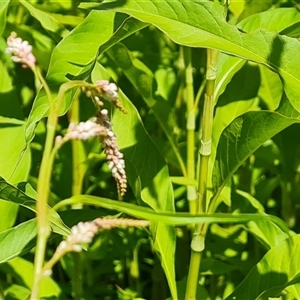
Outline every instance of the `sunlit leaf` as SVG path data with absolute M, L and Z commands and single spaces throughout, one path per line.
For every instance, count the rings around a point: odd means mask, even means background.
M 99 49 L 101 45 L 103 50 L 139 29 L 145 25 L 131 19 L 127 22 L 128 17 L 117 15 L 111 12 L 106 12 L 92 11 L 83 22 L 67 35 L 57 46 L 53 51 L 46 79 L 51 88 L 54 97 L 55 97 L 61 84 L 73 79 L 87 79 L 91 74 L 97 58 L 100 53 Z M 26 141 L 31 141 L 34 135 L 34 130 L 37 122 L 47 115 L 48 107 L 48 100 L 43 90 L 36 96 L 36 98 L 28 120 L 26 132 Z M 60 113 L 64 114 L 70 106 L 74 92 L 74 90 L 66 94 Z
M 0 233 L 1 252 L 0 253 L 0 263 L 3 263 L 16 257 L 24 254 L 28 252 L 33 248 L 35 244 L 36 230 L 36 220 L 32 219 Z
M 24 1 L 20 1 L 20 2 L 30 13 L 30 14 L 40 22 L 44 29 L 56 34 L 57 35 L 54 35 L 57 40 L 58 41 L 59 41 L 59 37 L 64 37 L 68 32 L 68 30 L 60 23 L 57 20 L 47 13 L 32 6 L 29 2 Z
M 168 168 L 159 151 L 155 146 L 146 131 L 137 110 L 125 95 L 119 90 L 119 96 L 122 103 L 128 113 L 124 114 L 117 110 L 114 114 L 113 119 L 113 129 L 117 136 L 118 145 L 124 154 L 126 165 L 126 173 L 130 184 L 135 196 L 141 204 L 145 203 L 155 210 L 174 212 L 174 198 L 171 183 L 169 177 Z M 154 238 L 154 247 L 159 253 L 172 294 L 176 300 L 176 287 L 174 263 L 175 243 L 176 239 L 174 229 L 164 224 L 156 224 L 150 229 Z M 97 74 L 103 74 L 104 79 L 108 75 L 100 65 L 97 65 L 93 77 Z
M 299 268 L 300 270 L 298 250 L 300 245 L 300 235 L 296 235 L 281 242 L 270 250 L 266 254 L 257 265 L 253 268 L 242 282 L 231 295 L 226 298 L 226 300 L 235 299 L 268 299 L 268 297 L 278 297 L 285 288 L 289 286 L 300 282 L 300 275 Z
M 14 277 L 17 283 L 23 284 L 27 287 L 31 289 L 33 284 L 34 278 L 34 267 L 33 263 L 18 257 L 8 262 L 8 264 L 11 268 L 9 273 Z M 40 290 L 40 297 L 45 298 L 43 297 L 48 297 L 53 296 L 58 297 L 61 292 L 61 290 L 56 282 L 50 277 L 46 277 L 41 281 Z
M 80 6 L 84 8 L 95 7 L 100 9 L 111 10 L 126 13 L 144 22 L 152 24 L 156 26 L 168 35 L 171 39 L 180 44 L 192 47 L 214 48 L 227 53 L 268 66 L 272 70 L 278 72 L 283 79 L 285 91 L 289 99 L 295 108 L 299 111 L 300 107 L 299 100 L 300 72 L 298 67 L 300 63 L 300 58 L 298 54 L 300 51 L 300 44 L 298 40 L 263 30 L 258 30 L 249 34 L 240 33 L 236 27 L 228 24 L 225 20 L 224 13 L 224 8 L 218 3 L 207 1 L 196 0 L 192 1 L 176 1 L 172 0 L 168 1 L 150 0 L 139 2 L 133 0 L 129 0 L 119 6 L 117 3 L 87 3 Z
M 246 32 L 252 32 L 260 28 L 266 29 L 270 31 L 275 31 L 282 34 L 294 36 L 295 35 L 299 35 L 300 33 L 299 27 L 300 19 L 299 11 L 295 8 L 278 8 L 252 15 L 237 24 L 238 28 Z
M 3 32 L 5 27 L 6 21 L 6 17 L 8 6 L 11 1 L 9 0 L 5 0 L 0 2 L 0 34 L 1 36 Z

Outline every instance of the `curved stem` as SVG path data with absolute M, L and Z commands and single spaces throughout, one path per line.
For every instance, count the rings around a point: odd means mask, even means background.
M 50 189 L 50 184 L 54 158 L 58 147 L 53 147 L 56 128 L 58 120 L 59 108 L 61 106 L 65 92 L 71 88 L 81 86 L 86 83 L 79 81 L 69 82 L 62 85 L 59 91 L 56 102 L 53 101 L 51 92 L 46 82 L 40 73 L 35 67 L 34 71 L 36 75 L 42 83 L 49 101 L 49 115 L 47 121 L 47 129 L 45 145 L 38 179 L 37 188 L 37 240 L 34 263 L 34 280 L 30 299 L 33 300 L 39 299 L 39 288 L 42 275 L 42 268 L 44 263 L 47 240 L 50 234 L 50 228 L 47 216 L 47 206 Z

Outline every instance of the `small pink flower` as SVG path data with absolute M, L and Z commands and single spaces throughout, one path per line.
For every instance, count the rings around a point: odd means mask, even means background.
M 108 165 L 112 173 L 112 176 L 116 179 L 118 191 L 121 196 L 125 195 L 127 188 L 127 178 L 125 170 L 125 162 L 123 156 L 118 147 L 116 142 L 117 138 L 112 130 L 111 122 L 109 120 L 108 116 L 108 112 L 106 109 L 102 109 L 98 117 L 99 122 L 107 129 L 107 134 L 102 140 L 103 147 L 108 161 Z
M 28 68 L 26 67 L 32 68 L 35 66 L 36 60 L 35 56 L 32 53 L 32 47 L 33 46 L 29 45 L 28 41 L 24 41 L 20 38 L 19 38 L 15 32 L 12 32 L 8 38 L 7 39 L 7 43 L 8 47 L 6 49 L 6 53 L 11 53 L 12 55 L 11 59 L 15 62 L 20 63 L 21 63 L 23 68 Z
M 65 136 L 66 139 L 71 140 L 86 140 L 96 136 L 105 136 L 106 134 L 106 128 L 103 126 L 97 123 L 97 118 L 93 118 L 92 120 L 89 120 L 85 122 L 81 122 L 78 124 L 70 123 L 67 133 Z

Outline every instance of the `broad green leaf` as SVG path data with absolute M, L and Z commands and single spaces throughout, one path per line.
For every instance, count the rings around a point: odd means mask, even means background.
M 67 35 L 68 31 L 65 27 L 49 14 L 32 6 L 29 2 L 24 1 L 20 1 L 20 2 L 30 13 L 33 17 L 39 21 L 44 29 L 51 32 L 57 41 L 59 41 L 61 36 L 62 37 L 63 37 Z
M 100 46 L 103 46 L 102 51 L 106 49 L 116 42 L 138 30 L 146 25 L 144 25 L 127 17 L 116 15 L 111 12 L 106 12 L 92 11 L 83 22 L 67 35 L 57 46 L 53 51 L 46 79 L 50 87 L 54 97 L 55 97 L 61 84 L 65 83 L 72 79 L 87 79 L 91 74 L 97 58 L 100 53 L 99 50 Z M 31 141 L 34 135 L 34 130 L 37 122 L 47 115 L 48 107 L 48 100 L 43 90 L 37 96 L 28 119 L 26 133 L 26 142 Z M 64 114 L 70 106 L 74 92 L 73 90 L 65 96 L 64 102 L 59 113 Z M 106 46 L 103 45 L 107 42 Z M 128 23 L 125 21 L 128 19 Z
M 12 299 L 25 300 L 29 299 L 31 292 L 29 289 L 22 286 L 20 285 L 12 284 L 4 291 L 4 295 L 6 299 Z
M 237 57 L 227 55 L 223 53 L 221 53 L 219 57 L 219 59 L 217 69 L 217 75 L 215 85 L 214 97 L 215 97 L 216 101 L 225 90 L 227 85 L 231 82 L 232 78 L 243 66 L 246 62 L 246 61 Z
M 12 183 L 19 182 L 27 179 L 31 166 L 31 152 L 29 148 L 27 150 L 23 151 L 25 144 L 25 126 L 24 122 L 14 119 L 0 117 L 0 137 L 1 135 L 0 144 L 0 175 Z M 0 211 L 5 212 L 0 219 L 0 232 L 9 228 L 13 225 L 16 219 L 18 210 L 18 206 L 13 203 L 5 201 L 0 201 Z M 8 106 L 15 104 L 19 107 L 15 98 L 11 104 L 7 103 Z M 0 99 L 0 102 L 3 102 L 10 99 Z M 19 109 L 15 109 L 16 113 Z M 5 73 L 3 73 L 3 74 L 5 78 Z
M 274 110 L 278 108 L 280 101 L 282 96 L 283 90 L 282 84 L 280 78 L 276 73 L 272 72 L 264 66 L 260 66 L 260 69 L 261 83 L 258 95 L 263 101 L 267 106 L 269 110 Z
M 92 205 L 122 212 L 134 217 L 148 220 L 152 222 L 161 222 L 172 225 L 186 225 L 196 223 L 242 223 L 250 221 L 263 220 L 267 220 L 274 223 L 285 232 L 289 232 L 287 225 L 279 218 L 272 215 L 262 214 L 230 214 L 224 213 L 202 214 L 198 214 L 192 215 L 188 213 L 180 213 L 157 211 L 144 207 L 139 206 L 129 203 L 112 200 L 100 197 L 85 195 L 79 195 L 63 200 L 56 205 L 54 209 L 58 210 L 66 206 L 81 203 L 87 205 Z
M 243 10 L 241 14 L 238 19 L 239 20 L 241 20 L 253 14 L 261 12 L 266 10 L 270 8 L 273 4 L 273 0 L 263 0 L 265 1 L 257 0 L 251 0 L 249 1 L 245 1 L 245 5 Z
M 216 196 L 217 197 L 227 181 L 244 161 L 266 141 L 282 130 L 294 123 L 299 122 L 299 120 L 295 118 L 290 118 L 277 112 L 261 111 L 255 112 L 248 112 L 237 118 L 224 130 L 220 138 L 217 150 L 216 158 L 213 173 L 213 184 L 214 188 L 218 189 Z
M 119 90 L 119 97 L 128 114 L 122 114 L 119 110 L 115 111 L 112 122 L 113 124 L 113 129 L 117 136 L 117 143 L 124 155 L 126 166 L 126 173 L 135 197 L 148 205 L 155 210 L 174 212 L 174 198 L 171 183 L 169 177 L 168 168 L 160 153 L 153 143 L 146 131 L 137 110 L 125 95 Z M 176 239 L 174 229 L 164 224 L 154 224 L 151 230 L 154 240 L 154 247 L 158 252 L 168 281 L 172 296 L 175 300 L 177 297 L 174 264 L 175 243 Z M 105 69 L 98 64 L 93 73 L 93 77 L 101 76 L 102 78 L 106 78 L 107 74 Z
M 25 126 L 24 122 L 19 120 L 8 118 L 0 117 L 0 137 L 1 135 L 0 144 L 0 176 L 13 183 L 18 182 L 22 180 L 26 180 L 30 170 L 31 158 L 30 149 L 23 150 L 25 146 Z
M 85 8 L 96 7 L 102 9 L 111 10 L 128 14 L 142 21 L 155 25 L 169 36 L 175 42 L 186 46 L 195 47 L 211 48 L 268 66 L 272 70 L 278 72 L 283 80 L 285 91 L 293 106 L 299 111 L 300 109 L 299 95 L 300 81 L 300 74 L 299 70 L 300 58 L 298 54 L 300 51 L 300 44 L 298 40 L 263 30 L 258 30 L 252 33 L 246 34 L 240 33 L 236 27 L 227 23 L 224 16 L 224 8 L 218 3 L 207 1 L 196 0 L 192 1 L 181 1 L 177 0 L 161 1 L 146 0 L 139 2 L 133 0 L 129 0 L 119 6 L 115 3 L 86 3 L 79 6 Z
M 0 233 L 1 252 L 0 253 L 0 263 L 6 262 L 18 256 L 20 256 L 28 252 L 33 248 L 35 244 L 36 230 L 36 220 L 32 219 Z
M 268 297 L 278 297 L 281 292 L 287 287 L 300 282 L 300 261 L 299 257 L 300 235 L 296 235 L 281 242 L 270 250 L 267 253 L 255 267 L 253 267 L 246 277 L 231 295 L 226 298 L 226 300 L 235 299 L 268 299 Z
M 248 17 L 236 25 L 238 28 L 248 33 L 256 30 L 262 28 L 266 29 L 269 31 L 275 31 L 282 34 L 287 35 L 299 35 L 300 31 L 299 26 L 300 20 L 300 16 L 299 11 L 295 8 L 278 8 L 267 11 L 261 12 Z
M 4 1 L 0 1 L 0 36 L 2 35 L 5 28 L 6 22 L 6 17 L 8 6 L 10 2 L 10 0 L 2 0 Z
M 108 55 L 115 61 L 118 66 L 140 94 L 147 105 L 153 112 L 165 134 L 169 142 L 181 168 L 185 174 L 185 166 L 179 150 L 179 148 L 174 131 L 177 127 L 174 111 L 166 101 L 160 96 L 155 96 L 155 91 L 153 90 L 153 86 L 157 85 L 154 75 L 149 68 L 138 59 L 133 57 L 126 47 L 120 43 L 108 50 Z
M 9 273 L 16 278 L 17 283 L 22 284 L 31 289 L 33 285 L 34 277 L 34 265 L 30 262 L 19 257 L 18 257 L 8 262 L 8 264 L 11 268 Z M 41 281 L 40 290 L 40 297 L 46 297 L 55 296 L 57 299 L 61 291 L 61 290 L 57 283 L 50 277 L 46 277 Z
M 213 126 L 212 146 L 211 161 L 214 162 L 220 137 L 224 129 L 236 118 L 251 110 L 255 110 L 259 109 L 258 104 L 257 94 L 259 83 L 259 71 L 254 67 L 246 64 L 236 73 L 234 75 L 232 81 L 228 83 L 225 91 L 221 95 L 217 103 Z M 225 192 L 223 189 L 222 195 L 222 201 L 226 200 L 227 204 L 230 205 L 230 188 L 229 182 Z M 213 163 L 209 169 L 209 174 L 213 174 Z M 212 196 L 213 191 L 210 188 L 209 197 Z M 212 176 L 208 177 L 212 179 Z
M 0 176 L 4 178 L 11 183 L 14 183 L 26 180 L 28 176 L 31 166 L 31 152 L 28 147 L 24 152 L 25 142 L 25 125 L 23 121 L 9 118 L 4 118 L 0 117 L 0 137 L 1 135 L 0 144 Z M 17 216 L 18 207 L 15 203 L 4 201 L 0 201 L 0 210 L 6 213 L 2 215 L 0 222 L 0 232 L 13 226 Z M 12 108 L 19 107 L 15 97 L 13 103 L 6 103 L 3 101 L 10 100 L 4 97 L 0 101 L 8 107 L 12 106 Z M 18 113 L 18 108 L 14 110 Z M 5 78 L 5 71 L 3 74 Z M 8 96 L 9 93 L 5 94 Z
M 135 108 L 122 92 L 118 93 L 125 108 L 128 112 L 128 116 L 116 111 L 113 119 L 114 129 L 118 138 L 118 144 L 125 156 L 126 166 L 126 171 L 129 182 L 137 199 L 140 199 L 155 210 L 174 211 L 174 201 L 167 167 L 160 154 L 147 134 L 142 124 L 139 114 Z M 154 238 L 154 247 L 158 252 L 167 277 L 173 298 L 176 299 L 176 290 L 174 264 L 174 255 L 170 255 L 175 249 L 175 234 L 174 229 L 163 224 L 157 224 L 152 227 L 151 231 Z
M 29 184 L 25 183 L 19 183 L 17 187 L 12 186 L 5 181 L 0 179 L 0 199 L 13 202 L 22 206 L 32 211 L 36 212 L 36 200 L 26 194 L 26 190 Z M 50 223 L 52 230 L 60 235 L 67 236 L 70 232 L 69 228 L 64 224 L 59 216 L 52 208 L 48 206 L 48 219 Z
M 268 250 L 276 245 L 283 240 L 289 237 L 288 233 L 283 231 L 274 223 L 269 222 L 265 220 L 254 221 L 256 222 L 250 221 L 245 226 L 246 230 L 256 237 L 260 243 L 262 243 Z M 232 211 L 235 213 L 257 213 L 264 213 L 264 208 L 262 204 L 250 194 L 241 190 L 237 190 L 235 194 L 232 195 Z M 289 233 L 292 235 L 292 232 Z

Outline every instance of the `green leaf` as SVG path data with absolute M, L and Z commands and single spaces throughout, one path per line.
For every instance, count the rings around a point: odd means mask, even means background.
M 299 120 L 295 118 L 289 118 L 277 112 L 262 111 L 248 112 L 237 118 L 224 130 L 219 141 L 213 173 L 213 187 L 218 190 L 215 196 L 217 198 L 226 182 L 246 159 L 266 141 L 282 130 L 294 123 L 299 122 Z
M 155 146 L 144 128 L 140 117 L 137 110 L 125 95 L 119 90 L 119 97 L 128 114 L 125 115 L 119 111 L 115 111 L 112 122 L 114 124 L 113 129 L 117 136 L 117 143 L 124 155 L 128 180 L 137 199 L 141 200 L 155 210 L 168 211 L 175 212 L 173 193 L 167 166 L 158 150 Z M 177 299 L 174 264 L 176 238 L 174 229 L 164 224 L 156 224 L 151 228 L 151 232 L 154 239 L 154 248 L 158 251 L 169 285 L 173 298 Z M 93 79 L 109 77 L 106 70 L 98 64 L 93 73 Z M 174 252 L 174 256 L 169 254 Z
M 67 35 L 55 48 L 52 55 L 49 68 L 46 79 L 52 92 L 54 98 L 58 92 L 60 85 L 73 79 L 86 79 L 90 76 L 98 56 L 100 53 L 99 47 L 103 46 L 101 52 L 108 48 L 114 43 L 131 34 L 146 25 L 144 25 L 127 17 L 116 15 L 111 12 L 92 11 L 83 22 Z M 31 141 L 34 135 L 35 126 L 43 117 L 47 115 L 48 109 L 48 100 L 43 90 L 36 97 L 28 119 L 26 131 L 26 142 Z M 69 91 L 64 99 L 64 102 L 59 113 L 64 114 L 70 106 L 75 91 Z
M 43 28 L 53 33 L 56 40 L 59 41 L 60 37 L 64 37 L 68 34 L 68 30 L 60 23 L 57 20 L 47 13 L 34 7 L 28 2 L 24 1 L 20 1 L 21 4 L 29 11 L 32 16 L 40 22 Z
M 278 108 L 282 95 L 283 91 L 283 87 L 280 78 L 276 73 L 272 72 L 264 66 L 260 66 L 261 83 L 259 91 L 259 96 L 264 102 L 267 106 L 269 110 L 274 110 Z
M 202 214 L 198 214 L 192 215 L 188 213 L 179 213 L 158 211 L 128 203 L 108 199 L 100 197 L 85 195 L 77 195 L 59 202 L 55 207 L 56 210 L 66 206 L 81 203 L 87 205 L 92 205 L 112 210 L 116 210 L 137 218 L 144 219 L 154 222 L 161 222 L 172 225 L 186 225 L 196 223 L 244 223 L 249 221 L 266 220 L 273 222 L 281 229 L 285 232 L 289 232 L 287 225 L 279 218 L 272 215 L 262 214 L 230 214 L 224 213 Z
M 138 59 L 133 57 L 126 47 L 122 44 L 119 43 L 108 51 L 108 55 L 116 62 L 116 65 L 122 69 L 122 71 L 140 94 L 147 105 L 151 109 L 164 132 L 180 165 L 183 172 L 185 173 L 186 171 L 185 165 L 181 156 L 174 132 L 177 127 L 174 111 L 166 101 L 160 96 L 155 96 L 154 93 L 153 87 L 157 85 L 154 75 L 149 68 Z
M 265 246 L 268 250 L 276 245 L 283 240 L 289 237 L 289 235 L 287 232 L 283 231 L 275 224 L 262 219 L 263 220 L 252 221 L 248 222 L 245 226 L 246 230 L 252 234 L 257 240 Z M 246 192 L 240 190 L 236 190 L 236 194 L 232 194 L 232 211 L 235 213 L 244 213 L 253 212 L 264 213 L 264 208 L 262 204 L 250 194 Z M 292 232 L 289 233 L 292 235 Z
M 10 0 L 2 0 L 4 1 L 0 1 L 0 35 L 1 37 L 3 33 L 5 28 L 6 22 L 6 18 L 8 6 L 10 2 Z
M 186 46 L 195 47 L 212 48 L 249 60 L 268 66 L 272 70 L 278 72 L 283 80 L 285 91 L 293 106 L 300 112 L 299 92 L 300 86 L 300 72 L 298 67 L 300 63 L 300 58 L 298 54 L 300 51 L 300 44 L 298 40 L 263 30 L 258 30 L 252 33 L 246 34 L 240 33 L 236 27 L 227 23 L 224 16 L 224 9 L 219 3 L 197 0 L 191 1 L 167 0 L 169 1 L 151 0 L 146 0 L 139 2 L 133 0 L 129 0 L 119 6 L 115 3 L 92 3 L 80 4 L 82 8 L 98 7 L 99 9 L 111 10 L 128 14 L 142 21 L 155 25 L 169 36 L 175 42 Z
M 143 126 L 142 122 L 137 110 L 123 93 L 119 90 L 119 96 L 121 101 L 128 113 L 125 115 L 119 111 L 115 112 L 113 118 L 113 129 L 117 136 L 117 142 L 125 158 L 128 180 L 137 199 L 141 199 L 145 203 L 155 210 L 175 212 L 173 192 L 169 175 L 168 168 L 160 153 L 153 143 Z M 158 251 L 169 285 L 173 299 L 177 299 L 177 295 L 174 264 L 176 238 L 174 229 L 164 224 L 156 224 L 150 229 L 154 238 L 154 248 Z
M 31 292 L 30 289 L 24 287 L 19 285 L 13 284 L 12 284 L 4 291 L 4 295 L 6 298 L 7 299 L 12 300 L 10 299 L 27 300 L 30 296 Z
M 265 1 L 257 0 L 252 0 L 248 1 L 245 1 L 245 5 L 243 10 L 238 19 L 239 20 L 241 20 L 253 14 L 261 12 L 266 10 L 270 8 L 273 4 L 273 0 L 263 0 Z
M 19 257 L 18 257 L 8 262 L 8 264 L 11 268 L 9 273 L 14 277 L 17 283 L 22 284 L 31 289 L 33 285 L 34 279 L 34 265 L 30 262 Z M 54 296 L 56 299 L 61 294 L 61 290 L 57 283 L 50 277 L 46 277 L 41 281 L 40 288 L 40 296 L 41 298 Z
M 241 69 L 246 62 L 246 61 L 237 57 L 230 56 L 223 53 L 221 53 L 219 57 L 219 59 L 217 69 L 218 70 L 215 84 L 215 88 L 214 95 L 215 99 L 218 99 L 220 95 L 224 92 L 227 86 L 231 81 L 233 76 Z
M 32 211 L 36 212 L 36 200 L 33 198 L 27 195 L 26 190 L 31 188 L 28 183 L 19 183 L 17 187 L 12 186 L 5 181 L 0 179 L 0 199 L 13 202 L 22 206 Z M 61 235 L 66 236 L 70 234 L 70 230 L 63 222 L 57 213 L 52 208 L 48 206 L 48 219 L 51 225 L 53 231 Z
M 299 257 L 300 235 L 296 235 L 281 242 L 270 250 L 267 253 L 261 260 L 248 274 L 242 282 L 231 295 L 226 298 L 226 300 L 235 299 L 268 299 L 268 297 L 278 297 L 281 292 L 287 287 L 300 282 L 300 262 Z
M 7 230 L 0 233 L 0 240 L 1 246 L 0 259 L 0 263 L 6 262 L 18 256 L 20 256 L 30 251 L 34 247 L 35 243 L 34 239 L 36 236 L 36 222 L 35 218 L 20 224 L 19 225 Z
M 30 148 L 23 151 L 25 146 L 25 126 L 24 122 L 19 120 L 8 118 L 0 117 L 0 163 L 1 167 L 0 172 L 0 176 L 12 182 L 18 182 L 27 179 L 28 174 L 30 169 L 31 159 Z
M 0 175 L 8 180 L 12 183 L 22 181 L 27 179 L 31 166 L 31 153 L 30 149 L 23 150 L 25 146 L 25 137 L 24 139 L 25 129 L 24 122 L 14 119 L 0 117 L 0 167 L 1 165 Z M 0 201 L 0 210 L 6 213 L 2 215 L 0 222 L 0 232 L 9 228 L 13 225 L 16 219 L 18 210 L 18 206 L 13 203 L 5 201 Z M 9 104 L 13 106 L 13 102 Z
M 275 31 L 282 34 L 287 35 L 293 35 L 291 36 L 299 35 L 300 31 L 299 27 L 300 19 L 299 11 L 295 8 L 279 8 L 266 11 L 250 16 L 236 25 L 239 29 L 249 33 L 261 28 L 267 29 L 269 31 Z

